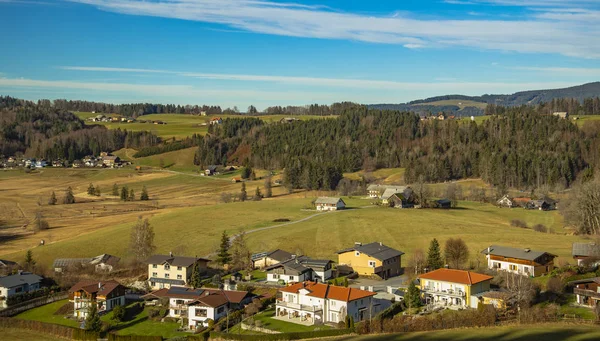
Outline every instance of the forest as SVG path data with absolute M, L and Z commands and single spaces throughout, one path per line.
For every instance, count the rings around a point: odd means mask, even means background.
M 140 149 L 146 147 L 154 146 L 161 142 L 160 138 L 149 132 L 130 132 L 118 129 L 112 131 L 100 126 L 87 127 L 82 120 L 70 112 L 54 107 L 16 99 L 8 97 L 0 97 L 0 155 L 8 156 L 22 154 L 29 157 L 45 158 L 50 160 L 59 158 L 72 161 L 88 155 L 97 155 L 102 151 L 113 151 L 125 147 Z
M 346 112 L 336 119 L 299 121 L 289 124 L 273 124 L 246 129 L 245 133 L 227 134 L 218 133 L 207 136 L 199 147 L 195 160 L 198 165 L 219 164 L 231 162 L 269 169 L 286 168 L 287 181 L 297 188 L 335 188 L 336 174 L 361 170 L 371 171 L 380 168 L 406 167 L 405 179 L 408 184 L 417 181 L 436 182 L 479 176 L 492 185 L 527 189 L 548 185 L 570 186 L 581 171 L 598 165 L 598 134 L 600 126 L 592 121 L 581 129 L 570 121 L 543 114 L 541 106 L 534 107 L 502 108 L 501 114 L 492 117 L 480 124 L 466 120 L 422 121 L 413 113 L 373 110 L 362 106 Z

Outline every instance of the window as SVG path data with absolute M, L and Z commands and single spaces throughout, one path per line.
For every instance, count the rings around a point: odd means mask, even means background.
M 336 302 L 334 301 L 330 301 L 330 303 L 331 307 L 335 307 L 336 306 Z
M 153 277 L 157 277 L 157 272 L 153 272 L 152 275 Z
M 279 275 L 277 274 L 273 274 L 273 278 L 275 279 L 279 279 Z
M 177 279 L 182 279 L 182 275 L 178 274 L 177 277 Z
M 155 282 L 151 282 L 151 286 L 153 287 L 157 285 L 156 284 Z
M 178 271 L 181 271 L 182 269 L 181 265 L 180 267 L 179 265 L 177 268 Z
M 176 305 L 183 305 L 184 304 L 184 300 L 176 300 Z
M 375 266 L 376 268 L 376 262 L 374 261 L 370 261 L 372 260 L 368 261 L 369 266 L 374 268 Z
M 196 309 L 195 312 L 195 316 L 198 317 L 207 317 L 207 310 L 205 309 Z
M 165 276 L 166 279 L 170 278 L 170 274 L 166 273 Z
M 360 256 L 360 252 L 358 251 L 356 251 L 355 254 L 355 256 L 358 256 L 356 257 Z
M 21 287 L 19 287 L 14 290 L 16 291 L 14 292 L 19 293 L 23 291 L 23 288 Z
M 152 267 L 153 268 L 157 269 L 155 268 L 157 268 L 157 264 L 153 264 Z
M 517 265 L 511 264 L 510 263 L 509 268 L 511 271 L 516 271 L 517 269 Z
M 179 315 L 179 310 L 173 310 L 173 314 L 175 315 Z
M 169 264 L 165 264 L 164 266 L 164 270 L 170 270 L 170 265 Z
M 294 276 L 289 276 L 289 280 L 291 281 L 294 280 Z
M 221 308 L 220 306 L 217 310 L 217 314 L 220 314 L 224 312 L 225 308 L 223 305 Z

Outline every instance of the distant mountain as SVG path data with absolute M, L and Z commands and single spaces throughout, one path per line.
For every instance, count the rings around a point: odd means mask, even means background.
M 480 96 L 448 95 L 433 97 L 421 100 L 417 100 L 401 104 L 377 104 L 369 105 L 370 108 L 411 111 L 411 112 L 424 113 L 452 112 L 466 115 L 482 115 L 484 107 L 488 104 L 495 104 L 510 107 L 524 105 L 533 105 L 561 98 L 574 98 L 582 103 L 585 98 L 600 97 L 600 82 L 594 82 L 577 86 L 559 89 L 534 90 L 518 92 L 510 95 L 499 95 L 487 94 Z

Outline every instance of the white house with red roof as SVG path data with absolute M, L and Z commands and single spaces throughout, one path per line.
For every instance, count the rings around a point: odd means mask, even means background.
M 335 324 L 345 320 L 346 316 L 351 316 L 355 322 L 361 321 L 375 315 L 380 309 L 379 301 L 374 298 L 375 292 L 345 287 L 335 286 L 328 284 L 306 281 L 279 289 L 277 296 L 276 311 L 275 318 L 295 323 L 312 325 L 316 324 L 331 323 Z
M 451 308 L 463 308 L 470 307 L 477 308 L 479 300 L 476 295 L 486 292 L 490 290 L 490 281 L 494 277 L 469 271 L 441 268 L 418 276 L 420 283 L 420 291 L 427 304 L 436 305 Z
M 111 311 L 116 305 L 125 305 L 125 298 L 126 288 L 116 281 L 112 280 L 106 281 L 88 280 L 84 280 L 77 283 L 69 289 L 69 300 L 73 303 L 74 307 L 73 313 L 74 317 L 81 319 L 86 318 L 89 310 L 92 305 L 96 305 L 98 313 L 105 313 Z

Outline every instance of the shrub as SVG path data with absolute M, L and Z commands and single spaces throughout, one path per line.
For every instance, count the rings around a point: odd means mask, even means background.
M 546 233 L 548 232 L 548 228 L 545 225 L 541 224 L 537 224 L 532 227 L 533 230 L 539 232 Z
M 514 219 L 510 221 L 511 225 L 511 226 L 516 227 L 522 228 L 526 228 L 528 227 L 526 223 L 522 220 L 516 219 Z
M 120 305 L 117 305 L 113 310 L 113 314 L 112 319 L 115 321 L 120 322 L 124 320 L 125 314 L 126 312 L 124 307 Z
M 159 313 L 159 310 L 157 309 L 150 309 L 149 308 L 148 313 L 149 318 L 153 319 L 154 318 L 158 317 Z

